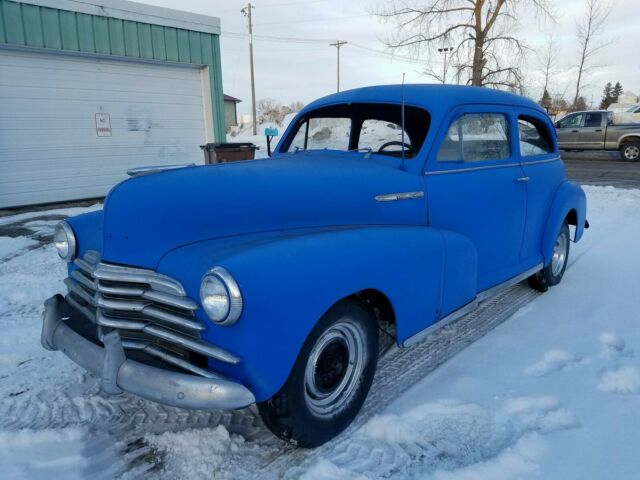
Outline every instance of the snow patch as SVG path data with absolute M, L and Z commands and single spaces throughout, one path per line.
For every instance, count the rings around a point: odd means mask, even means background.
M 8 257 L 17 255 L 31 247 L 38 244 L 37 241 L 27 237 L 12 237 L 0 236 L 0 261 Z
M 337 466 L 327 459 L 321 459 L 319 461 L 300 477 L 300 480 L 368 480 L 369 477 L 351 472 Z
M 263 454 L 266 447 L 262 447 L 256 444 L 246 443 L 244 438 L 239 435 L 231 435 L 224 426 L 219 425 L 215 428 L 191 429 L 179 432 L 166 432 L 158 435 L 150 434 L 145 435 L 145 441 L 164 458 L 162 478 L 171 478 L 208 479 L 213 478 L 252 478 L 251 466 L 257 462 L 249 460 L 251 456 Z
M 495 458 L 455 470 L 451 471 L 439 470 L 434 473 L 433 480 L 508 480 L 519 478 L 524 475 L 537 473 L 538 467 L 535 462 L 544 450 L 544 443 L 536 433 L 521 438 L 513 447 L 507 449 Z
M 582 361 L 582 357 L 563 350 L 551 350 L 544 353 L 543 358 L 539 361 L 531 365 L 524 370 L 526 374 L 536 377 L 541 377 L 557 371 L 563 370 L 572 364 Z
M 623 366 L 618 368 L 606 371 L 600 376 L 600 380 L 598 386 L 600 390 L 605 392 L 625 395 L 636 394 L 640 393 L 640 372 L 635 368 L 631 366 Z

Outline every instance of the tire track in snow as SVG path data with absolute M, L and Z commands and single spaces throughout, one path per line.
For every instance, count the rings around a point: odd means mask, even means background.
M 255 478 L 297 478 L 313 464 L 323 458 L 330 458 L 336 466 L 359 472 L 365 472 L 376 477 L 391 473 L 402 457 L 427 458 L 431 445 L 427 444 L 415 451 L 407 451 L 401 448 L 382 451 L 371 442 L 353 435 L 359 429 L 371 418 L 417 382 L 466 347 L 502 323 L 521 308 L 541 294 L 524 283 L 515 286 L 482 303 L 478 309 L 435 332 L 423 342 L 408 349 L 394 348 L 381 358 L 371 390 L 362 410 L 354 422 L 337 438 L 314 450 L 297 449 L 285 454 L 265 465 L 261 465 Z
M 66 382 L 0 400 L 0 429 L 15 431 L 26 428 L 37 430 L 68 427 L 78 425 L 99 431 L 108 436 L 111 447 L 110 451 L 124 463 L 117 473 L 126 473 L 125 478 L 136 478 L 156 475 L 162 466 L 162 452 L 150 449 L 144 440 L 144 435 L 193 429 L 210 428 L 222 425 L 232 434 L 242 435 L 251 446 L 267 446 L 268 455 L 258 459 L 255 466 L 256 478 L 295 478 L 322 457 L 334 459 L 337 466 L 381 474 L 407 455 L 420 458 L 420 452 L 383 451 L 353 434 L 375 414 L 380 412 L 403 392 L 454 355 L 504 321 L 540 294 L 521 283 L 482 303 L 477 310 L 438 330 L 423 342 L 407 349 L 393 347 L 381 357 L 372 388 L 360 414 L 349 428 L 337 438 L 314 451 L 297 449 L 273 437 L 263 425 L 254 407 L 236 411 L 193 411 L 164 406 L 126 394 L 113 397 L 100 394 L 97 381 L 87 374 L 81 374 L 81 381 L 71 387 Z M 279 454 L 273 456 L 274 446 Z M 100 460 L 89 458 L 90 462 Z

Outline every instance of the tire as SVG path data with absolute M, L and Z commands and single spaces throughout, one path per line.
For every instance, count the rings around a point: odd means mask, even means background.
M 345 300 L 334 305 L 321 319 L 309 335 L 284 386 L 270 399 L 258 404 L 258 410 L 264 423 L 275 435 L 300 447 L 311 448 L 321 445 L 339 434 L 353 421 L 365 400 L 371 386 L 377 365 L 378 339 L 377 323 L 372 313 L 362 304 L 353 300 Z
M 570 246 L 570 235 L 569 226 L 565 220 L 562 226 L 556 240 L 551 260 L 549 264 L 528 279 L 530 285 L 534 288 L 543 292 L 547 291 L 549 287 L 559 284 L 564 274 L 568 262 Z
M 636 162 L 640 160 L 640 142 L 632 142 L 624 144 L 620 148 L 620 156 L 623 161 L 632 162 Z

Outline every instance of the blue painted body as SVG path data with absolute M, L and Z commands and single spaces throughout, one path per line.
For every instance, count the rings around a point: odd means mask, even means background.
M 227 328 L 212 324 L 202 309 L 195 313 L 204 326 L 203 339 L 237 354 L 243 360 L 236 366 L 210 361 L 210 367 L 249 386 L 259 402 L 269 398 L 282 387 L 310 330 L 326 310 L 342 298 L 370 288 L 384 294 L 393 307 L 399 344 L 474 299 L 479 293 L 542 263 L 549 264 L 554 241 L 565 218 L 576 218 L 575 241 L 582 237 L 586 212 L 586 199 L 580 187 L 568 181 L 553 137 L 553 153 L 536 157 L 519 157 L 517 116 L 521 114 L 538 119 L 554 133 L 552 122 L 536 104 L 521 97 L 491 90 L 467 87 L 407 85 L 404 94 L 406 105 L 424 108 L 430 115 L 430 127 L 419 154 L 408 160 L 362 152 L 314 151 L 286 153 L 283 146 L 298 120 L 319 107 L 363 102 L 399 105 L 400 86 L 371 87 L 331 95 L 306 106 L 284 134 L 271 159 L 179 169 L 131 178 L 112 188 L 102 211 L 81 215 L 69 221 L 78 238 L 79 255 L 90 248 L 101 252 L 103 261 L 152 269 L 181 281 L 190 297 L 199 301 L 200 279 L 212 266 L 223 266 L 235 277 L 243 294 L 244 308 L 238 323 Z M 497 112 L 507 114 L 512 147 L 509 159 L 473 163 L 437 162 L 437 150 L 452 120 L 466 112 Z M 424 191 L 424 197 L 382 203 L 374 199 L 378 194 Z M 526 184 L 515 181 L 522 176 L 530 177 Z

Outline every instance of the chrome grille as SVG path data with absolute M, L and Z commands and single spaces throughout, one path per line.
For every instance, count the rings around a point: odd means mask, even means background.
M 121 335 L 124 349 L 140 351 L 180 368 L 212 379 L 218 375 L 194 364 L 182 353 L 190 352 L 233 364 L 239 363 L 240 359 L 229 352 L 200 340 L 200 331 L 205 328 L 193 315 L 199 306 L 188 297 L 182 285 L 174 279 L 150 270 L 115 265 L 101 262 L 99 252 L 89 251 L 74 261 L 75 268 L 64 282 L 69 290 L 67 299 L 76 309 L 96 325 L 99 339 L 106 330 L 117 329 Z

